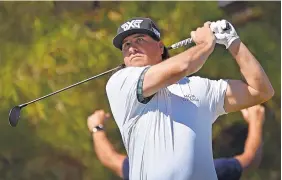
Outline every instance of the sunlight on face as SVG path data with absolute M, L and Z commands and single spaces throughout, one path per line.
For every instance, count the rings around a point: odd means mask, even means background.
M 122 48 L 122 52 L 124 57 L 124 62 L 126 66 L 139 66 L 153 65 L 158 63 L 162 61 L 162 57 L 161 57 L 163 52 L 162 43 L 154 40 L 153 38 L 148 35 L 144 34 L 134 34 L 127 37 L 123 40 Z

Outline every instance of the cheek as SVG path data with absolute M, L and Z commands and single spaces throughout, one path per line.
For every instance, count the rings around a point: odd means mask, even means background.
M 159 46 L 155 45 L 154 46 L 148 47 L 147 50 L 148 56 L 151 58 L 156 58 L 160 56 L 161 54 L 161 48 L 160 50 Z

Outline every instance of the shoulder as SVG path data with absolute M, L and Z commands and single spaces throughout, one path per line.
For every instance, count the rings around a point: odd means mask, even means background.
M 141 73 L 144 69 L 148 67 L 149 66 L 145 66 L 141 67 L 127 67 L 120 70 L 116 72 L 112 75 L 108 81 L 108 83 L 111 83 L 113 81 L 124 78 L 129 77 L 133 77 L 139 74 L 141 74 Z
M 125 77 L 129 75 L 130 73 L 131 72 L 137 69 L 135 68 L 137 67 L 126 67 L 124 68 L 120 70 L 119 70 L 112 75 L 108 81 L 108 83 L 116 79 L 116 78 Z
M 193 87 L 199 88 L 200 87 L 202 88 L 210 86 L 209 85 L 209 81 L 211 81 L 207 78 L 205 78 L 198 76 L 192 76 L 188 77 L 185 77 L 186 80 L 187 78 L 187 83 Z
M 219 180 L 223 179 L 238 180 L 240 179 L 241 175 L 243 170 L 241 165 L 239 161 L 237 159 L 233 158 L 218 158 L 220 159 L 215 159 L 214 162 L 217 175 Z
M 213 79 L 205 78 L 198 76 L 190 76 L 192 77 L 187 77 L 189 81 L 192 85 L 198 86 L 205 87 L 208 89 L 213 87 L 216 86 L 226 85 L 228 80 L 222 79 Z
M 123 178 L 124 180 L 128 180 L 129 178 L 129 167 L 130 169 L 129 165 L 129 161 L 128 157 L 126 157 L 123 162 L 122 167 Z
M 106 90 L 107 90 L 113 86 L 120 86 L 124 84 L 124 82 L 129 80 L 131 81 L 138 80 L 139 77 L 141 73 L 147 66 L 143 66 L 145 67 L 127 67 L 120 70 L 114 73 L 109 79 L 106 85 Z
M 197 83 L 203 84 L 207 84 L 211 81 L 215 81 L 213 80 L 208 78 L 197 76 L 191 76 L 190 77 L 186 77 L 191 83 L 195 83 L 199 84 Z

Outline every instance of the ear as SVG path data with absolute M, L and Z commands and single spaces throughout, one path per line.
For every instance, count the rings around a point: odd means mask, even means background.
M 160 40 L 159 45 L 159 46 L 161 50 L 161 54 L 165 53 L 164 52 L 164 45 Z

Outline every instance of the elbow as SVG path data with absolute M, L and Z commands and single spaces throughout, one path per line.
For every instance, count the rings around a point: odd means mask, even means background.
M 243 154 L 235 156 L 234 158 L 238 160 L 242 168 L 245 169 L 250 168 L 248 167 L 253 166 L 253 162 L 255 158 L 255 155 L 253 153 L 249 153 L 243 152 Z
M 274 96 L 275 92 L 272 86 L 269 87 L 267 92 L 263 93 L 263 96 L 262 94 L 263 101 L 268 101 L 269 100 Z
M 273 97 L 275 93 L 275 92 L 272 86 L 271 85 L 271 89 L 269 93 L 270 94 L 270 98 L 269 99 Z
M 112 167 L 111 166 L 111 162 L 110 159 L 100 158 L 99 159 L 102 165 L 108 168 Z
M 269 100 L 274 96 L 275 92 L 272 86 L 270 85 L 265 87 L 264 86 L 264 90 L 257 91 L 258 93 L 257 100 L 261 103 L 263 103 Z

